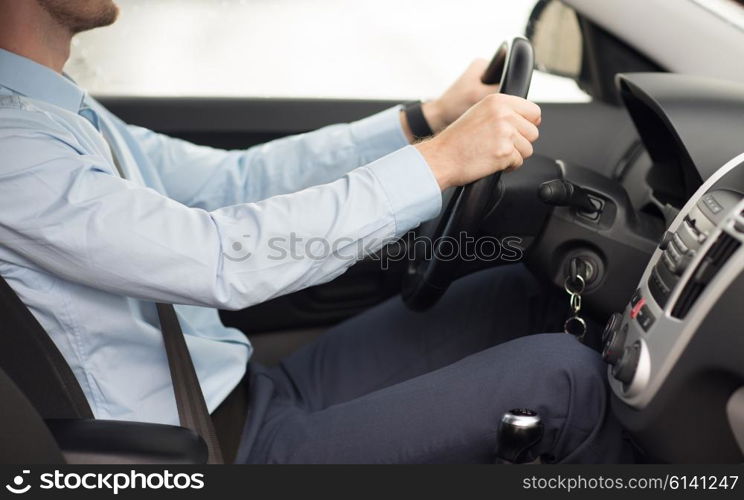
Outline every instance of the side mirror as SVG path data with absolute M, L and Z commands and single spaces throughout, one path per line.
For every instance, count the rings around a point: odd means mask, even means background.
M 583 53 L 583 42 L 581 29 L 575 11 L 558 0 L 540 0 L 533 9 L 526 28 L 525 35 L 531 42 L 534 47 L 536 67 L 540 71 L 577 80 L 581 72 Z

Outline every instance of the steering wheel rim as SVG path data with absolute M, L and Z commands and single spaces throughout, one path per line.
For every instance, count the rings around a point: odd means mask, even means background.
M 421 226 L 426 237 L 427 247 L 425 253 L 410 252 L 408 266 L 403 280 L 402 295 L 404 302 L 410 309 L 420 311 L 428 309 L 440 299 L 456 276 L 461 260 L 457 254 L 448 257 L 446 247 L 453 244 L 462 249 L 464 235 L 475 235 L 480 224 L 488 212 L 494 207 L 501 195 L 500 183 L 501 171 L 444 194 L 443 203 L 444 208 L 440 217 Z M 529 91 L 534 65 L 534 55 L 531 43 L 523 37 L 516 37 L 510 44 L 504 41 L 484 75 L 484 83 L 498 83 L 494 79 L 500 74 L 500 93 L 526 98 Z

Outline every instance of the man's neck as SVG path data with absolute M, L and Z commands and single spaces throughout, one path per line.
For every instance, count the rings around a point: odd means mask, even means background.
M 52 19 L 36 2 L 14 2 L 11 8 L 6 8 L 4 2 L 0 1 L 0 9 L 5 10 L 0 18 L 0 48 L 4 49 L 34 61 L 60 73 L 69 57 L 72 33 Z

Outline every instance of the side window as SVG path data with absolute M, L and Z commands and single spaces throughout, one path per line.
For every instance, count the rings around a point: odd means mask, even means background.
M 402 99 L 434 97 L 444 90 L 474 57 L 490 58 L 502 40 L 522 33 L 536 0 L 513 0 L 505 3 L 492 0 L 354 0 L 134 0 L 119 0 L 121 16 L 115 25 L 79 35 L 74 41 L 73 52 L 65 71 L 91 92 L 100 95 L 157 96 L 213 96 Z M 571 79 L 537 73 L 530 97 L 542 101 L 584 101 L 587 97 Z

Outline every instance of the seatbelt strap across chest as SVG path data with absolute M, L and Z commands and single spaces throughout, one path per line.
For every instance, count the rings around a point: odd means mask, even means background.
M 157 308 L 169 366 L 170 370 L 178 413 L 181 426 L 194 430 L 205 440 L 209 451 L 208 463 L 212 464 L 223 463 L 221 451 L 212 420 L 205 401 L 174 307 L 169 304 L 158 303 Z

